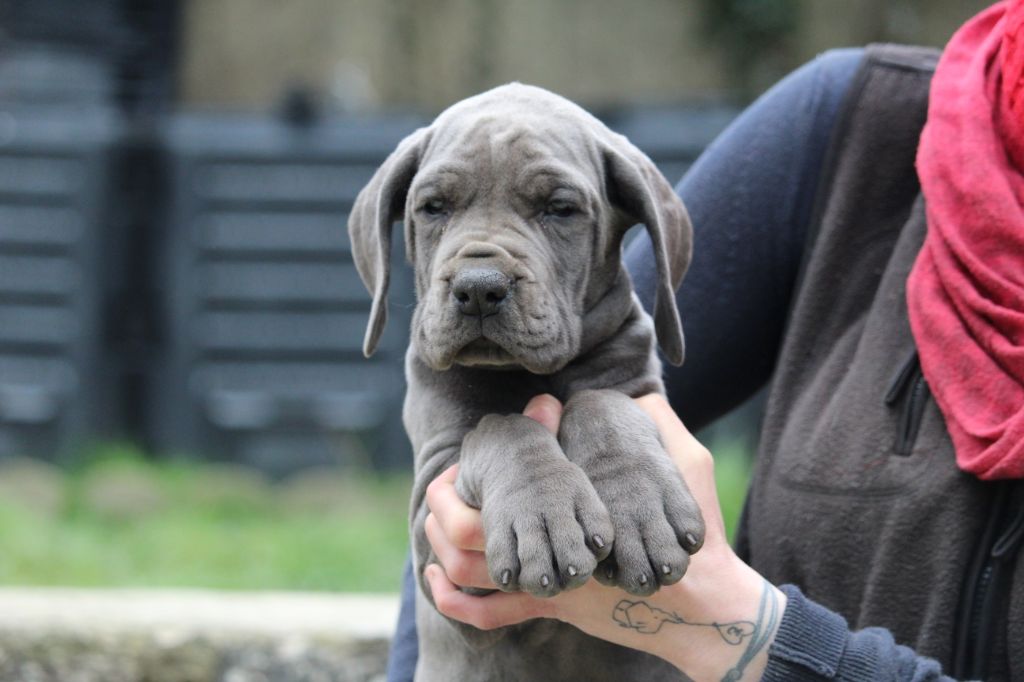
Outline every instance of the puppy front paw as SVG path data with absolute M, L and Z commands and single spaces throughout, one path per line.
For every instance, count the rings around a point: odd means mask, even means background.
M 613 527 L 604 506 L 580 469 L 566 460 L 563 466 L 551 467 L 506 493 L 486 500 L 482 508 L 489 574 L 499 588 L 506 591 L 523 590 L 536 596 L 551 597 L 563 590 L 580 586 L 589 579 L 600 560 L 608 556 L 615 539 Z
M 704 525 L 699 509 L 674 468 L 667 470 L 647 462 L 640 466 L 631 467 L 626 481 L 617 477 L 595 483 L 612 519 L 616 540 L 611 553 L 595 570 L 595 578 L 604 584 L 616 586 L 635 595 L 649 595 L 660 587 L 678 582 L 687 571 L 690 555 L 698 550 L 703 543 Z M 646 459 L 650 456 L 668 458 L 667 453 L 652 453 L 648 450 L 639 456 Z M 622 452 L 618 456 L 637 460 L 638 452 Z
M 526 425 L 518 414 L 507 417 L 488 416 L 463 442 L 463 456 L 480 457 L 481 450 L 500 449 L 501 457 L 489 456 L 491 465 L 483 476 L 471 477 L 472 468 L 461 466 L 456 490 L 468 503 L 481 509 L 486 545 L 485 551 L 489 576 L 502 591 L 525 591 L 539 597 L 549 597 L 584 584 L 591 576 L 598 563 L 609 555 L 615 541 L 615 531 L 604 504 L 582 470 L 567 459 L 553 436 L 534 422 Z
M 585 471 L 608 510 L 615 532 L 615 544 L 610 555 L 598 566 L 594 576 L 602 583 L 619 587 L 635 595 L 649 595 L 662 586 L 678 582 L 687 569 L 690 555 L 698 550 L 703 543 L 704 525 L 700 509 L 663 446 L 654 423 L 624 394 L 606 390 L 580 392 L 567 404 L 560 431 L 560 439 L 567 456 Z

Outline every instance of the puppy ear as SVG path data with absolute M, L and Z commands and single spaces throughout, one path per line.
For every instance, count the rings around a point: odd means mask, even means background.
M 606 148 L 604 155 L 606 179 L 610 201 L 633 220 L 644 224 L 652 242 L 658 278 L 655 303 L 654 320 L 659 344 L 669 362 L 677 366 L 682 364 L 685 352 L 683 333 L 675 298 L 675 293 L 688 267 L 692 253 L 692 229 L 689 217 L 683 203 L 650 159 L 621 135 L 614 135 L 614 142 Z
M 426 127 L 405 138 L 379 168 L 369 182 L 358 194 L 348 220 L 348 226 L 354 261 L 362 281 L 373 297 L 370 315 L 363 346 L 364 355 L 368 357 L 374 353 L 387 320 L 387 295 L 390 277 L 390 257 L 393 223 L 402 216 L 409 187 L 418 169 L 426 138 Z

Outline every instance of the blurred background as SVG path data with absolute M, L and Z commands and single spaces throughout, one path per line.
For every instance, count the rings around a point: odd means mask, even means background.
M 633 139 L 674 182 L 741 107 L 793 68 L 827 48 L 891 41 L 941 46 L 959 24 L 988 3 L 968 0 L 109 0 L 0 0 L 0 583 L 21 585 L 152 586 L 394 591 L 406 552 L 406 514 L 411 456 L 399 419 L 403 388 L 401 362 L 413 300 L 409 274 L 397 252 L 389 327 L 376 357 L 366 361 L 359 352 L 370 301 L 353 267 L 344 225 L 356 192 L 399 139 L 454 101 L 512 79 L 544 86 L 572 98 Z M 715 453 L 730 525 L 738 512 L 760 412 L 757 399 L 702 434 Z

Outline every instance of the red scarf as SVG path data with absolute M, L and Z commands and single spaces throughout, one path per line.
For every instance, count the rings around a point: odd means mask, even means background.
M 994 5 L 969 21 L 954 35 L 943 54 L 932 81 L 927 121 L 921 137 L 916 163 L 926 204 L 928 227 L 926 239 L 909 278 L 907 294 L 911 326 L 920 357 L 923 373 L 942 413 L 955 448 L 958 467 L 984 480 L 1024 478 L 1024 173 L 1024 0 L 1010 0 Z

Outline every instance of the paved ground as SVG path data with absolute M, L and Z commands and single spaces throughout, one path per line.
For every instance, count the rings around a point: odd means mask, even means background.
M 233 631 L 277 636 L 296 635 L 343 635 L 359 639 L 390 638 L 397 617 L 399 604 L 397 595 L 365 595 L 318 593 L 263 592 L 228 592 L 197 590 L 94 590 L 51 588 L 0 588 L 0 628 L 141 629 L 175 628 L 213 634 Z
M 312 593 L 226 592 L 195 590 L 107 590 L 0 588 L 0 679 L 45 682 L 370 682 L 382 679 L 388 644 L 398 612 L 398 598 L 394 595 L 348 595 Z

